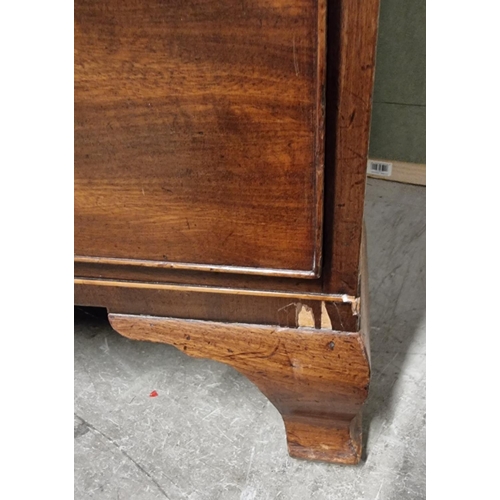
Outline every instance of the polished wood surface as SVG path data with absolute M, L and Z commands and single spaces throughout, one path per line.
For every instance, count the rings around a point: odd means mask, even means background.
M 87 306 L 107 308 L 109 312 L 164 316 L 180 318 L 235 323 L 254 323 L 267 325 L 299 327 L 299 313 L 302 307 L 310 308 L 313 326 L 320 328 L 322 315 L 322 304 L 324 303 L 333 329 L 352 332 L 359 331 L 359 299 L 340 296 L 329 297 L 316 294 L 297 294 L 225 288 L 212 288 L 201 286 L 181 286 L 168 284 L 102 280 L 92 280 L 75 278 L 75 303 Z
M 75 275 L 79 277 L 108 278 L 147 282 L 156 281 L 180 282 L 267 289 L 307 290 L 317 292 L 359 294 L 359 251 L 368 141 L 368 133 L 378 6 L 378 0 L 369 0 L 362 4 L 348 0 L 330 3 L 328 10 L 328 73 L 326 99 L 327 117 L 326 130 L 325 205 L 323 241 L 323 263 L 319 277 L 314 279 L 308 273 L 296 275 L 299 279 L 280 278 L 272 276 L 272 269 L 256 268 L 257 272 L 266 274 L 261 281 L 247 274 L 220 272 L 211 272 L 209 268 L 194 270 L 163 267 L 164 261 L 151 261 L 147 267 L 141 261 L 132 259 L 126 266 L 123 261 L 110 258 L 106 261 L 83 255 L 77 256 Z M 85 171 L 79 170 L 77 157 L 75 190 L 77 207 L 79 194 L 89 192 L 78 187 L 79 182 L 86 184 Z M 77 208 L 75 216 L 75 248 L 78 253 L 86 253 L 78 247 L 82 232 L 92 228 L 82 229 Z M 107 248 L 111 235 L 105 238 L 97 237 L 92 244 L 97 247 Z M 76 67 L 76 72 L 84 82 L 87 69 Z M 98 225 L 100 218 L 86 217 L 82 220 Z M 116 244 L 120 247 L 128 241 L 126 237 Z M 226 270 L 238 272 L 237 268 L 226 266 Z M 190 239 L 185 239 L 185 247 L 191 246 Z M 136 244 L 142 244 L 143 238 L 137 238 Z M 143 229 L 134 233 L 141 237 Z M 96 232 L 104 232 L 103 228 L 96 228 Z M 119 189 L 125 187 L 118 184 L 114 188 Z M 84 144 L 79 152 L 84 155 Z M 87 0 L 82 0 L 84 7 Z M 78 41 L 78 25 L 76 31 Z
M 190 355 L 215 359 L 232 365 L 255 383 L 283 415 L 291 455 L 342 463 L 357 463 L 361 452 L 360 409 L 367 394 L 370 373 L 366 271 L 362 227 L 378 6 L 378 0 L 340 0 L 326 4 L 326 0 L 222 0 L 214 3 L 202 0 L 76 0 L 75 11 L 75 304 L 106 307 L 114 329 L 133 339 L 172 343 Z
M 325 193 L 325 208 L 323 286 L 325 293 L 344 293 L 356 296 L 360 295 L 360 282 L 359 277 L 362 230 L 372 98 L 379 5 L 379 0 L 341 0 L 329 3 L 328 16 L 328 51 L 326 148 Z
M 323 108 L 325 77 L 325 0 L 214 1 L 108 0 L 78 0 L 75 6 L 75 252 L 79 261 L 124 264 L 153 265 L 183 269 L 312 277 L 319 275 L 322 247 L 324 137 Z
M 285 423 L 289 452 L 294 457 L 348 464 L 358 463 L 361 456 L 361 428 L 360 409 L 367 396 L 370 372 L 369 364 L 361 337 L 358 333 L 346 333 L 310 328 L 274 328 L 258 325 L 231 325 L 224 323 L 189 321 L 159 317 L 109 314 L 110 323 L 115 330 L 130 339 L 166 343 L 171 344 L 190 356 L 208 358 L 228 364 L 249 378 L 269 399 L 282 415 Z
M 200 285 L 214 287 L 243 288 L 257 290 L 300 292 L 322 293 L 322 281 L 318 279 L 304 279 L 279 276 L 270 276 L 202 271 L 165 268 L 156 268 L 133 265 L 123 265 L 105 264 L 93 262 L 75 262 L 74 271 L 75 277 L 84 278 L 123 280 L 133 282 L 159 282 L 192 285 Z

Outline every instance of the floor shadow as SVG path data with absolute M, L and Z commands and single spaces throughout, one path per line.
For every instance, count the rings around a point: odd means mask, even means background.
M 364 409 L 364 461 L 377 440 L 369 438 L 369 433 L 380 434 L 380 428 L 392 423 L 397 402 L 396 389 L 407 364 L 409 356 L 425 356 L 425 188 L 378 180 L 368 180 L 365 213 L 367 236 L 369 272 L 372 376 L 369 396 Z M 425 375 L 421 373 L 421 377 L 425 380 Z

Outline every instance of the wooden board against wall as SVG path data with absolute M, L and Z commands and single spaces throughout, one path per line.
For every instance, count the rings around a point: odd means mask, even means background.
M 411 184 L 426 186 L 426 164 L 413 163 L 397 161 L 377 159 L 369 159 L 369 161 L 377 162 L 390 163 L 392 164 L 392 171 L 390 176 L 379 175 L 368 172 L 368 176 L 372 178 Z

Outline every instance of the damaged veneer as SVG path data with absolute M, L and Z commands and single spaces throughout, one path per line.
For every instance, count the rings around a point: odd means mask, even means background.
M 123 309 L 123 304 L 133 303 L 132 308 L 127 304 L 128 312 L 139 314 L 149 314 L 161 316 L 182 317 L 186 302 L 185 298 L 189 295 L 190 303 L 188 317 L 220 321 L 271 324 L 276 324 L 281 326 L 327 328 L 346 331 L 357 331 L 360 299 L 349 295 L 328 295 L 316 293 L 295 293 L 288 292 L 187 285 L 167 283 L 152 283 L 99 279 L 75 278 L 75 286 L 83 304 L 100 306 L 100 296 L 103 304 L 111 311 L 119 311 Z M 225 299 L 229 295 L 234 308 L 218 310 L 216 305 Z M 178 295 L 180 304 L 175 300 Z M 156 292 L 152 297 L 150 291 Z
M 315 328 L 317 324 L 313 308 L 308 305 L 300 303 L 289 304 L 296 307 L 297 315 L 296 325 L 298 328 L 302 328 L 306 327 Z M 337 308 L 335 301 L 329 302 L 321 301 L 320 322 L 320 328 L 332 330 L 333 328 L 330 313 L 327 308 Z M 353 316 L 359 316 L 359 299 L 353 299 L 351 302 Z M 347 302 L 347 300 L 343 300 L 343 302 Z

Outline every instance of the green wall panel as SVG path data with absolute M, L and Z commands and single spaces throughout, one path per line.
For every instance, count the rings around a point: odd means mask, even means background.
M 425 119 L 426 113 L 425 106 L 413 106 L 379 103 L 373 107 L 370 143 L 370 157 L 374 158 L 419 163 L 425 163 Z
M 425 0 L 381 0 L 381 4 L 372 117 L 370 145 L 370 156 L 401 161 L 425 163 L 425 35 Z

